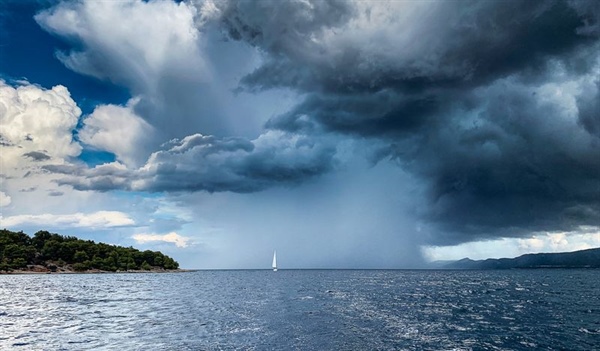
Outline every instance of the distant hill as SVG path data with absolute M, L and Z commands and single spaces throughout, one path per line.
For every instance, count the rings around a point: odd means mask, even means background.
M 487 259 L 485 260 L 472 260 L 467 258 L 444 264 L 442 268 L 453 269 L 505 269 L 528 268 L 600 268 L 600 248 L 589 249 L 571 252 L 559 253 L 549 253 L 527 254 L 514 258 Z
M 13 271 L 26 272 L 56 272 L 89 271 L 93 272 L 110 271 L 147 271 L 170 270 L 178 269 L 179 265 L 175 260 L 157 251 L 142 251 L 129 247 L 124 247 L 99 243 L 89 240 L 83 240 L 73 237 L 50 233 L 46 231 L 39 231 L 32 237 L 22 232 L 15 232 L 5 229 L 0 231 L 0 273 Z

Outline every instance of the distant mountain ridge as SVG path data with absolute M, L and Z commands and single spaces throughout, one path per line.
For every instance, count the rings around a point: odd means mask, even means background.
M 507 269 L 530 268 L 600 268 L 600 248 L 594 248 L 572 252 L 527 254 L 514 258 L 508 258 L 477 260 L 473 260 L 466 258 L 452 262 L 443 265 L 443 268 L 450 269 Z

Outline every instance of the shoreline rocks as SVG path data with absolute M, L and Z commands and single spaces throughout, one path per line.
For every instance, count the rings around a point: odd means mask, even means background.
M 169 270 L 160 268 L 149 270 L 106 271 L 97 269 L 91 269 L 83 271 L 76 271 L 72 269 L 72 267 L 65 266 L 61 267 L 56 266 L 52 267 L 46 267 L 42 265 L 28 265 L 26 269 L 16 269 L 9 271 L 0 271 L 0 275 L 11 274 L 109 274 L 114 273 L 121 274 L 126 273 L 130 274 L 135 273 L 175 273 L 192 272 L 196 270 L 182 269 L 173 269 Z

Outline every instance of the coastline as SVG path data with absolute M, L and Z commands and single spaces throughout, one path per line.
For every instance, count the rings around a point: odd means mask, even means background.
M 76 271 L 69 267 L 59 267 L 55 270 L 51 270 L 46 267 L 39 265 L 32 266 L 27 269 L 16 269 L 9 271 L 0 271 L 0 275 L 27 275 L 50 274 L 126 274 L 132 274 L 155 273 L 184 273 L 198 271 L 193 269 L 163 269 L 141 270 L 109 271 L 96 269 L 92 269 L 83 271 Z

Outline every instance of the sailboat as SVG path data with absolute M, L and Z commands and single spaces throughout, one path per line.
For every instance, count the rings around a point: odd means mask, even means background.
M 277 260 L 276 251 L 274 251 L 273 260 L 272 265 L 273 271 L 277 271 Z

